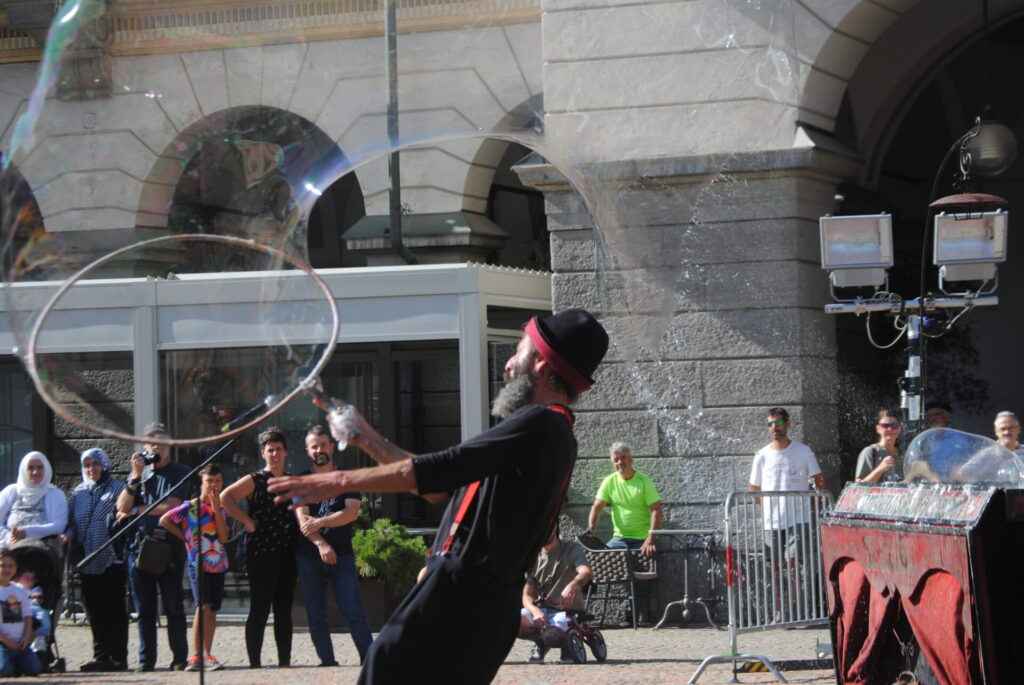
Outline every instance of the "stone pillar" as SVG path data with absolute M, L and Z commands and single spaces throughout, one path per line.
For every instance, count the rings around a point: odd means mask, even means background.
M 554 310 L 580 305 L 603 313 L 613 346 L 597 377 L 597 387 L 582 398 L 577 426 L 581 458 L 574 477 L 571 516 L 582 523 L 600 479 L 609 473 L 608 448 L 615 439 L 632 444 L 637 468 L 654 478 L 666 506 L 666 527 L 718 527 L 726 494 L 746 487 L 753 453 L 768 441 L 764 420 L 767 407 L 787 406 L 794 420 L 793 436 L 815 449 L 833 491 L 842 487 L 837 477 L 835 325 L 822 309 L 828 297 L 827 279 L 819 264 L 818 217 L 834 210 L 835 184 L 857 170 L 853 160 L 809 148 L 777 152 L 679 158 L 605 164 L 601 171 L 617 188 L 604 188 L 604 195 L 617 197 L 623 227 L 603 226 L 600 243 L 610 254 L 601 259 L 593 217 L 561 175 L 539 158 L 516 167 L 525 182 L 545 191 L 552 252 Z

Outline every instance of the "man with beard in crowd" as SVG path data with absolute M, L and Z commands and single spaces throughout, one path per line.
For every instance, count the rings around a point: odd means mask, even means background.
M 359 593 L 352 541 L 352 524 L 358 516 L 361 506 L 360 492 L 347 492 L 310 507 L 305 505 L 295 510 L 303 537 L 299 540 L 295 549 L 299 583 L 306 608 L 310 636 L 322 666 L 337 666 L 327 616 L 325 585 L 330 582 L 339 611 L 343 614 L 362 662 L 372 642 L 372 635 Z M 316 425 L 308 431 L 305 440 L 306 453 L 312 461 L 312 469 L 306 473 L 325 473 L 338 469 L 333 460 L 334 444 L 324 426 Z
M 505 385 L 491 411 L 504 420 L 492 428 L 456 446 L 438 452 L 415 456 L 388 442 L 354 411 L 349 442 L 363 449 L 381 465 L 372 468 L 275 479 L 269 488 L 283 501 L 298 497 L 297 506 L 353 491 L 388 492 L 409 491 L 425 495 L 454 491 L 423 578 L 411 591 L 372 644 L 359 683 L 395 683 L 407 678 L 412 668 L 421 682 L 485 683 L 492 680 L 517 637 L 524 574 L 550 536 L 573 470 L 576 448 L 569 405 L 593 383 L 592 376 L 607 350 L 609 336 L 589 312 L 572 308 L 545 319 L 531 318 L 513 356 L 505 363 Z

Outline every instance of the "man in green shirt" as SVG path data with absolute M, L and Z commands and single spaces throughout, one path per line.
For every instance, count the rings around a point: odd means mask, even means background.
M 610 504 L 614 537 L 606 543 L 609 548 L 626 549 L 640 549 L 643 556 L 652 556 L 656 551 L 655 539 L 650 530 L 660 529 L 663 515 L 660 496 L 650 478 L 634 469 L 630 447 L 622 442 L 615 442 L 611 448 L 611 460 L 616 472 L 606 477 L 600 486 L 588 517 L 588 532 L 593 532 L 604 508 Z
M 661 528 L 663 514 L 660 495 L 650 478 L 634 469 L 630 447 L 622 442 L 615 442 L 611 448 L 611 460 L 616 472 L 606 477 L 600 486 L 588 517 L 588 528 L 586 533 L 592 533 L 596 527 L 602 511 L 610 504 L 614 536 L 606 544 L 611 549 L 639 549 L 643 556 L 653 556 L 656 551 L 655 538 L 649 532 Z M 636 595 L 638 624 L 648 624 L 649 583 L 642 582 L 636 584 Z M 622 625 L 630 625 L 629 620 L 624 620 Z

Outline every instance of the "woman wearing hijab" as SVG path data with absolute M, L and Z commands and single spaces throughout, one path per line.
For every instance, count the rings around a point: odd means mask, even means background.
M 62 534 L 67 526 L 68 508 L 64 494 L 52 483 L 52 468 L 45 455 L 36 450 L 25 455 L 20 464 L 17 482 L 6 487 L 0 493 L 0 547 L 8 547 L 21 540 L 28 538 L 40 539 Z
M 128 617 L 125 605 L 125 589 L 126 577 L 122 561 L 112 546 L 104 549 L 81 570 L 83 598 L 93 637 L 93 659 L 81 666 L 81 670 L 89 672 L 124 671 L 127 667 Z M 75 487 L 69 498 L 69 513 L 68 534 L 74 558 L 81 559 L 99 549 L 110 537 L 110 527 L 116 513 L 116 501 L 125 484 L 110 475 L 110 458 L 101 448 L 91 448 L 81 454 L 82 482 Z

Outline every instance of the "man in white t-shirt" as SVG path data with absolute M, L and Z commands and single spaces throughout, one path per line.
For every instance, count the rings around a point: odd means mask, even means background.
M 780 407 L 769 409 L 767 426 L 772 441 L 756 453 L 753 461 L 748 488 L 753 491 L 802 491 L 810 489 L 825 490 L 827 486 L 813 451 L 804 443 L 790 439 L 787 434 L 791 424 L 788 411 Z M 764 497 L 762 501 L 766 547 L 773 561 L 776 604 L 776 620 L 787 620 L 780 601 L 781 576 L 783 564 L 792 568 L 800 540 L 805 539 L 811 519 L 809 501 L 783 497 Z M 796 572 L 790 572 L 791 589 L 790 598 L 795 597 Z

